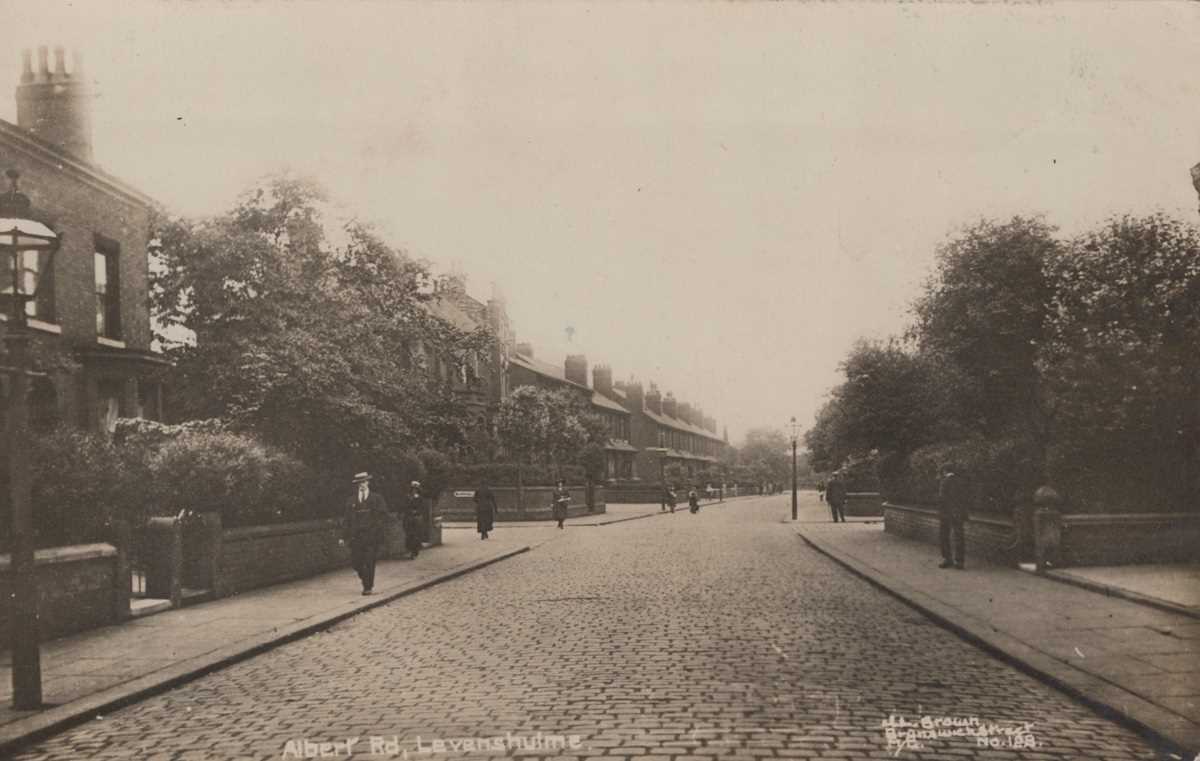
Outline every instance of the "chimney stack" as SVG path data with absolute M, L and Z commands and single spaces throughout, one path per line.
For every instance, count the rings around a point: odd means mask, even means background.
M 584 386 L 588 386 L 588 363 L 585 355 L 569 355 L 565 358 L 564 367 L 564 374 L 567 380 Z
M 91 93 L 84 80 L 81 56 L 77 52 L 73 57 L 73 71 L 67 72 L 65 61 L 65 52 L 62 47 L 55 48 L 55 64 L 53 72 L 49 67 L 49 52 L 47 46 L 39 46 L 38 51 L 38 69 L 33 71 L 30 50 L 23 51 L 23 71 L 16 90 L 18 126 L 76 158 L 91 162 L 93 158 L 91 127 Z
M 663 406 L 661 394 L 655 383 L 651 385 L 645 396 L 646 408 L 650 411 L 660 415 L 663 413 Z
M 661 406 L 663 414 L 664 414 L 673 418 L 677 417 L 677 402 L 672 392 L 668 392 L 662 400 Z
M 603 364 L 593 367 L 593 386 L 596 391 L 610 398 L 614 396 L 613 389 L 612 371 L 610 366 Z
M 631 409 L 636 410 L 642 410 L 644 401 L 645 402 L 643 388 L 640 382 L 630 381 L 624 387 Z

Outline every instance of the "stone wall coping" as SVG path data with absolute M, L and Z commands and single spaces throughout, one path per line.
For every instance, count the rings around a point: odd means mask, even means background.
M 968 514 L 968 521 L 978 523 L 991 525 L 1008 529 L 1012 529 L 1014 525 L 1012 520 L 1004 517 L 984 514 Z M 940 512 L 934 507 L 903 505 L 885 501 L 882 506 L 885 509 L 892 509 L 924 514 L 936 518 Z
M 315 532 L 339 528 L 339 522 L 335 519 L 319 519 L 314 520 L 288 523 L 241 527 L 222 530 L 222 542 L 228 542 L 245 541 L 259 538 Z
M 35 566 L 75 562 L 98 558 L 113 557 L 117 556 L 117 550 L 113 545 L 106 543 L 93 543 L 95 544 L 74 545 L 48 548 L 36 550 L 35 555 Z M 11 567 L 11 554 L 2 554 L 0 558 L 0 571 L 8 571 Z
M 1200 524 L 1200 514 L 1174 513 L 1103 513 L 1097 514 L 1081 513 L 1079 514 L 1064 514 L 1061 518 L 1065 525 L 1083 525 L 1087 524 L 1110 525 L 1195 523 Z

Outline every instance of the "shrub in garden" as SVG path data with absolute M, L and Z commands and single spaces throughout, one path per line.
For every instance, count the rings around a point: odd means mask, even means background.
M 147 508 L 140 481 L 145 475 L 104 435 L 64 426 L 33 437 L 31 454 L 33 515 L 36 545 L 45 547 L 105 541 L 109 539 L 109 522 L 115 518 L 136 519 Z

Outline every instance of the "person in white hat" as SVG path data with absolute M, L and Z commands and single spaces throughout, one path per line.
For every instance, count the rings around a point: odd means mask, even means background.
M 369 595 L 373 593 L 376 562 L 381 542 L 386 530 L 387 506 L 382 496 L 370 490 L 371 475 L 365 471 L 354 475 L 352 482 L 357 490 L 349 503 L 344 524 L 345 532 L 343 543 L 349 542 L 351 553 L 351 563 L 362 584 L 362 595 Z

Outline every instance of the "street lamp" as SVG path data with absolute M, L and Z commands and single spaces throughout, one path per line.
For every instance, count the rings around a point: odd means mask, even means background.
M 791 504 L 792 516 L 792 520 L 796 521 L 798 517 L 797 478 L 797 448 L 799 432 L 799 425 L 793 415 L 790 420 L 792 451 L 792 500 Z
M 28 422 L 29 375 L 32 371 L 29 355 L 30 333 L 28 327 L 27 305 L 35 300 L 43 271 L 50 271 L 54 255 L 62 239 L 34 212 L 29 198 L 18 191 L 19 172 L 10 168 L 6 173 L 10 183 L 9 192 L 0 195 L 0 252 L 11 258 L 10 283 L 0 293 L 9 303 L 8 318 L 4 337 L 10 377 L 7 420 L 10 497 L 12 516 L 12 579 L 13 617 L 11 624 L 13 707 L 17 710 L 34 710 L 42 705 L 37 593 L 32 525 Z

